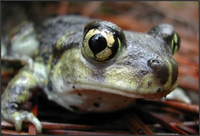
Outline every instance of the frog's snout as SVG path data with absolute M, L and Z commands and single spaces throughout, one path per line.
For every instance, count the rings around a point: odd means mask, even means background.
M 161 59 L 157 58 L 152 58 L 147 61 L 147 65 L 152 69 L 156 79 L 157 81 L 158 79 L 161 85 L 167 84 L 165 83 L 168 81 L 169 75 L 169 69 L 168 65 L 166 61 L 162 61 Z

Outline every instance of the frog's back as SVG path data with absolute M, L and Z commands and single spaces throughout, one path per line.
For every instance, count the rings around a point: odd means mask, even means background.
M 38 59 L 38 57 L 43 59 L 46 64 L 52 52 L 52 48 L 59 39 L 63 37 L 62 36 L 66 35 L 71 32 L 83 32 L 84 27 L 88 22 L 93 21 L 90 19 L 85 17 L 72 15 L 68 15 L 66 16 L 62 16 L 51 18 L 47 20 L 41 25 L 36 27 L 36 30 L 39 42 L 40 42 L 40 45 L 38 49 L 37 57 Z M 75 38 L 74 40 L 76 40 Z

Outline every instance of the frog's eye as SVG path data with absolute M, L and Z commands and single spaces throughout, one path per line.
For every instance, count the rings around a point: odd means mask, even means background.
M 180 39 L 179 35 L 175 32 L 174 31 L 173 37 L 171 41 L 171 44 L 172 54 L 174 54 L 179 50 L 180 46 Z
M 118 38 L 118 33 L 104 25 L 105 26 L 100 26 L 106 22 L 98 22 L 98 24 L 94 22 L 92 22 L 94 27 L 96 25 L 99 27 L 88 28 L 90 29 L 86 28 L 89 26 L 86 26 L 84 35 L 83 40 L 83 46 L 82 51 L 85 57 L 89 58 L 91 60 L 98 62 L 104 62 L 110 60 L 115 57 L 117 53 L 121 50 L 122 44 L 120 35 Z M 91 24 L 90 25 L 91 27 Z
M 172 54 L 174 54 L 179 50 L 180 46 L 180 39 L 179 35 L 175 32 L 173 27 L 171 25 L 167 24 L 161 24 L 159 25 L 154 27 L 147 33 L 155 37 L 157 37 L 157 36 L 162 38 L 163 39 L 170 45 L 171 45 Z

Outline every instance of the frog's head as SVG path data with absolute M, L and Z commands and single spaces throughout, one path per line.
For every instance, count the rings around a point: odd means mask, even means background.
M 80 44 L 79 48 L 73 48 L 63 54 L 60 62 L 65 62 L 65 64 L 59 64 L 58 67 L 62 65 L 68 72 L 61 72 L 65 83 L 70 84 L 64 89 L 93 90 L 117 94 L 134 98 L 161 98 L 169 93 L 177 86 L 178 68 L 177 62 L 171 56 L 179 49 L 180 43 L 180 38 L 171 25 L 166 24 L 162 24 L 152 28 L 147 34 L 128 31 L 123 31 L 116 25 L 110 22 L 104 21 L 93 21 L 86 25 L 83 34 L 82 39 L 78 43 Z

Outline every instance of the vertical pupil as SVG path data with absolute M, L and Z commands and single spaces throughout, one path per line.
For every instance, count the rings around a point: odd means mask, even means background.
M 97 35 L 92 36 L 89 41 L 89 46 L 92 51 L 94 54 L 95 55 L 103 50 L 107 47 L 107 43 L 105 38 L 100 34 L 95 34 Z

